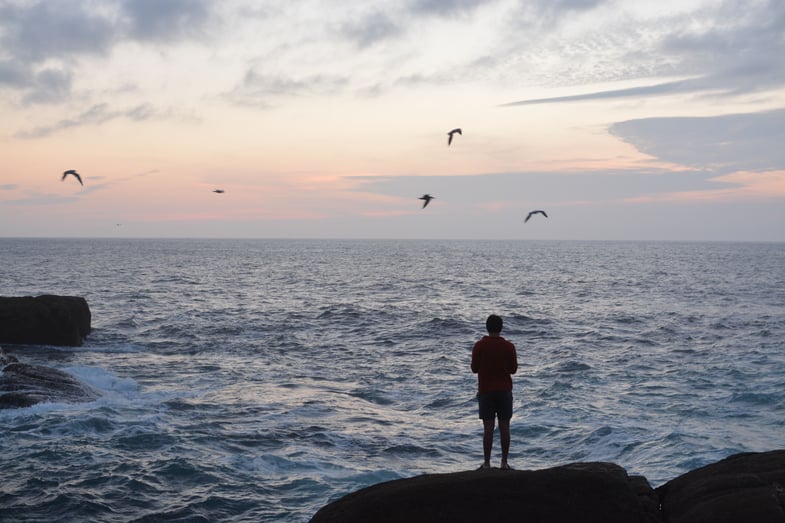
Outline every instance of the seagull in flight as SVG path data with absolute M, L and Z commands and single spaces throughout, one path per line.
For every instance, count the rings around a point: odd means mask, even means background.
M 63 172 L 61 179 L 61 181 L 64 181 L 69 174 L 74 176 L 79 182 L 83 187 L 83 183 L 81 177 L 76 171 L 77 170 L 70 169 L 72 170 L 67 170 Z
M 216 189 L 211 192 L 213 192 L 219 194 L 223 194 L 225 191 L 222 189 Z
M 460 128 L 455 128 L 447 133 L 448 135 L 448 146 L 450 145 L 453 139 L 453 135 L 456 133 L 462 135 L 462 132 Z
M 529 212 L 524 221 L 524 223 L 528 222 L 531 217 L 535 214 L 541 214 L 546 218 L 548 217 L 545 211 L 541 210 L 534 210 L 530 212 Z
M 419 199 L 424 200 L 423 207 L 421 208 L 425 208 L 434 197 L 428 194 L 425 194 L 421 197 L 417 199 Z

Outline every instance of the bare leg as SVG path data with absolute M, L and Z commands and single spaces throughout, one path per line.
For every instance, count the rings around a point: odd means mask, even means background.
M 506 468 L 507 464 L 510 445 L 511 436 L 510 431 L 510 420 L 503 420 L 499 419 L 499 427 L 501 446 L 502 453 L 501 464 L 502 468 Z
M 493 443 L 493 437 L 495 426 L 495 418 L 491 418 L 489 419 L 483 419 L 484 430 L 483 439 L 484 465 L 490 466 L 490 462 Z

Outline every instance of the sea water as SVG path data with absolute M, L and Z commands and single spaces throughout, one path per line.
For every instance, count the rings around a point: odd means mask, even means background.
M 482 462 L 481 423 L 476 414 L 476 379 L 469 368 L 472 343 L 484 334 L 484 319 L 492 312 L 505 318 L 504 336 L 516 344 L 520 366 L 515 379 L 510 463 L 517 469 L 539 469 L 577 461 L 611 461 L 647 478 L 655 487 L 687 471 L 739 452 L 785 448 L 785 243 L 748 243 L 254 240 L 1 239 L 0 244 L 0 296 L 54 294 L 83 296 L 91 307 L 93 331 L 82 347 L 5 346 L 22 361 L 68 371 L 102 393 L 99 400 L 78 405 L 53 403 L 0 411 L 0 521 L 306 521 L 323 505 L 359 488 L 393 479 L 477 468 Z M 498 465 L 498 436 L 493 463 Z

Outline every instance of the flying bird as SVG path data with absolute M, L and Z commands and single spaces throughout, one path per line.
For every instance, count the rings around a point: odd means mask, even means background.
M 450 145 L 453 139 L 453 135 L 456 133 L 462 135 L 462 132 L 460 128 L 455 128 L 447 133 L 448 135 L 448 146 Z
M 428 194 L 426 194 L 424 195 L 418 199 L 424 200 L 423 207 L 421 208 L 425 208 L 434 197 Z
M 545 211 L 541 210 L 534 210 L 530 212 L 529 212 L 524 221 L 524 223 L 528 222 L 531 217 L 535 214 L 541 214 L 546 218 L 548 217 Z
M 74 176 L 79 182 L 83 187 L 83 183 L 81 177 L 76 171 L 77 170 L 70 169 L 72 170 L 67 170 L 63 172 L 63 174 L 60 181 L 64 181 L 69 174 Z
M 211 192 L 213 192 L 219 194 L 223 194 L 225 191 L 222 189 L 216 189 Z

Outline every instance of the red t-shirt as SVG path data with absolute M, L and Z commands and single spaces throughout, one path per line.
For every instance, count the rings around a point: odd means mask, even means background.
M 518 367 L 516 350 L 513 344 L 500 336 L 485 336 L 475 343 L 472 352 L 471 370 L 478 375 L 478 388 L 480 393 L 495 391 L 512 391 L 511 375 L 516 373 Z

